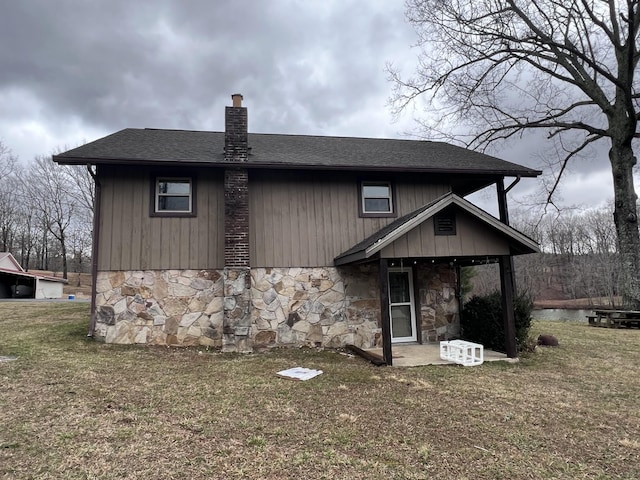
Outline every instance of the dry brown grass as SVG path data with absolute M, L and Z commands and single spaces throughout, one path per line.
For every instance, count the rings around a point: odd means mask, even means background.
M 0 364 L 0 478 L 169 478 L 284 478 L 513 479 L 640 478 L 640 331 L 597 329 L 569 323 L 536 323 L 534 333 L 552 333 L 560 339 L 560 349 L 541 349 L 518 364 L 493 363 L 471 368 L 442 366 L 407 369 L 376 368 L 358 359 L 327 351 L 279 350 L 253 355 L 225 355 L 207 350 L 108 346 L 85 339 L 88 305 L 69 303 L 50 304 L 0 303 L 0 355 L 18 355 L 19 360 Z M 304 383 L 276 378 L 274 372 L 296 365 L 322 369 L 326 374 Z

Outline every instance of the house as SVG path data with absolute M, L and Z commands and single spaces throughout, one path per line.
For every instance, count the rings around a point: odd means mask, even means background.
M 66 279 L 42 275 L 37 275 L 26 272 L 16 260 L 10 252 L 0 252 L 0 298 L 20 298 L 53 299 L 62 298 L 63 294 L 63 285 L 67 283 Z
M 535 177 L 541 172 L 441 142 L 248 133 L 247 110 L 237 93 L 225 113 L 225 132 L 142 129 L 126 129 L 53 157 L 59 164 L 87 164 L 96 179 L 96 221 L 94 231 L 94 291 L 90 335 L 110 343 L 125 343 L 214 346 L 227 351 L 245 351 L 277 345 L 321 345 L 335 347 L 351 344 L 364 348 L 382 344 L 389 364 L 392 342 L 434 342 L 459 336 L 458 268 L 466 264 L 501 261 L 507 305 L 512 291 L 511 256 L 538 251 L 535 242 L 507 225 L 505 177 Z M 463 199 L 467 195 L 495 183 L 503 219 L 497 219 Z

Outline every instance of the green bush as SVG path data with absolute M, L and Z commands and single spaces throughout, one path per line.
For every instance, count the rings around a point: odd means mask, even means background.
M 486 348 L 501 352 L 506 352 L 505 343 L 504 324 L 502 314 L 501 292 L 497 291 L 485 296 L 474 296 L 464 305 L 461 316 L 462 337 L 466 340 L 481 344 Z M 519 351 L 525 346 L 531 325 L 531 312 L 533 308 L 533 301 L 527 293 L 520 293 L 514 300 L 514 310 L 516 334 L 516 343 Z

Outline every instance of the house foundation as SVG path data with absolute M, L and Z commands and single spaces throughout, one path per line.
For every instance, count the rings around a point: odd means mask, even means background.
M 250 269 L 246 267 L 237 267 L 233 268 L 224 268 L 223 273 L 223 292 L 224 296 L 223 307 L 223 326 L 222 349 L 226 352 L 252 352 L 252 345 L 250 340 L 251 324 L 251 282 Z
M 245 352 L 277 346 L 317 346 L 337 348 L 350 344 L 363 348 L 381 346 L 381 317 L 377 264 L 364 264 L 355 266 L 304 268 L 241 268 L 206 270 L 118 271 L 98 272 L 97 282 L 95 338 L 108 343 L 195 346 L 207 346 L 229 351 Z M 418 265 L 415 270 L 418 296 L 416 308 L 418 327 L 425 343 L 456 338 L 459 333 L 459 306 L 455 292 L 456 272 L 447 266 Z

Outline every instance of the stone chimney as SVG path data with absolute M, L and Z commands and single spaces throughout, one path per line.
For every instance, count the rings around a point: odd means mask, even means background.
M 224 155 L 225 161 L 232 162 L 246 162 L 248 155 L 248 123 L 247 108 L 242 106 L 243 95 L 239 94 L 232 94 L 232 107 L 225 107 L 225 150 Z

